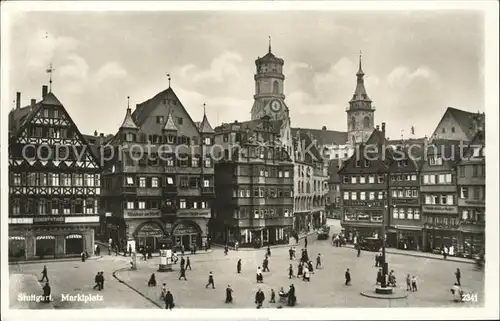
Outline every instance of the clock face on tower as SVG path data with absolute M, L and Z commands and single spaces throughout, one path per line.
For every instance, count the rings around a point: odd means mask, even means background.
M 274 112 L 278 112 L 280 111 L 282 106 L 281 107 L 281 102 L 278 100 L 273 100 L 270 105 L 272 111 Z

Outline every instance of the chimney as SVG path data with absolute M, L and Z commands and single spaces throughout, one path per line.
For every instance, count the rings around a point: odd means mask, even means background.
M 380 131 L 380 129 L 379 125 L 376 125 L 377 132 L 379 129 Z
M 17 131 L 20 127 L 20 116 L 21 115 L 17 114 L 20 110 L 21 100 L 21 94 L 22 93 L 18 92 L 16 94 L 16 113 L 17 115 L 15 117 L 16 122 L 15 123 L 16 129 Z
M 384 136 L 385 139 L 385 127 L 386 123 L 384 122 L 382 122 L 382 132 Z
M 324 125 L 322 128 L 323 131 L 326 131 L 327 129 L 326 125 L 325 127 Z
M 42 88 L 42 99 L 45 98 L 48 93 L 48 87 L 47 85 L 43 85 Z
M 31 104 L 30 102 L 31 107 L 34 107 L 36 103 L 36 99 L 31 99 Z

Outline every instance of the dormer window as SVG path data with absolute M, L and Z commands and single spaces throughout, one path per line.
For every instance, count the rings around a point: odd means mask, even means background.
M 177 117 L 177 122 L 180 126 L 181 125 L 183 124 L 183 118 L 181 117 Z
M 442 165 L 443 164 L 442 162 L 442 158 L 441 158 L 438 156 L 431 156 L 429 159 L 429 165 L 436 166 Z
M 156 123 L 159 124 L 163 124 L 164 122 L 164 117 L 162 116 L 156 116 Z

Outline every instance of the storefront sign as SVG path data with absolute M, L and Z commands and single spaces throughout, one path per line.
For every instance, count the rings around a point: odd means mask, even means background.
M 376 201 L 368 200 L 370 201 L 362 200 L 344 200 L 344 205 L 346 206 L 350 206 L 369 207 L 367 206 L 376 207 L 381 207 L 383 206 L 383 202 L 381 201 Z
M 161 216 L 160 210 L 151 211 L 141 210 L 126 210 L 124 214 L 124 217 L 157 217 Z
M 65 223 L 97 223 L 100 221 L 100 217 L 98 216 L 68 216 L 66 217 L 65 218 Z
M 8 224 L 33 224 L 33 218 L 9 218 L 8 220 Z
M 392 199 L 392 204 L 397 205 L 418 205 L 418 199 Z
M 63 223 L 65 222 L 65 218 L 62 216 L 41 216 L 39 217 L 34 217 L 33 219 L 33 223 L 38 224 L 44 224 L 59 223 Z
M 137 233 L 138 238 L 139 237 L 149 237 L 153 236 L 157 237 L 161 237 L 164 235 L 163 230 L 160 225 L 153 223 L 148 223 L 143 225 L 142 225 Z
M 485 201 L 483 200 L 464 200 L 465 204 L 470 205 L 480 205 L 484 206 L 485 205 Z
M 176 235 L 177 235 L 198 234 L 199 232 L 196 227 L 183 224 L 178 224 L 174 229 L 173 234 Z
M 457 207 L 455 206 L 439 206 L 427 205 L 423 205 L 422 208 L 423 212 L 438 213 L 445 213 L 454 214 L 458 213 Z

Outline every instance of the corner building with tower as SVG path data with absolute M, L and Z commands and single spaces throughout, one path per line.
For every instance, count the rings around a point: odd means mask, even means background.
M 116 134 L 103 152 L 107 160 L 103 169 L 102 210 L 105 221 L 104 228 L 104 235 L 123 248 L 134 241 L 136 246 L 148 246 L 153 249 L 160 249 L 164 243 L 172 241 L 174 246 L 179 247 L 183 246 L 187 250 L 204 246 L 207 242 L 212 203 L 215 194 L 214 183 L 214 164 L 211 151 L 214 141 L 214 131 L 205 115 L 200 123 L 194 122 L 170 86 L 144 103 L 137 104 L 134 112 L 128 107 L 123 121 Z

